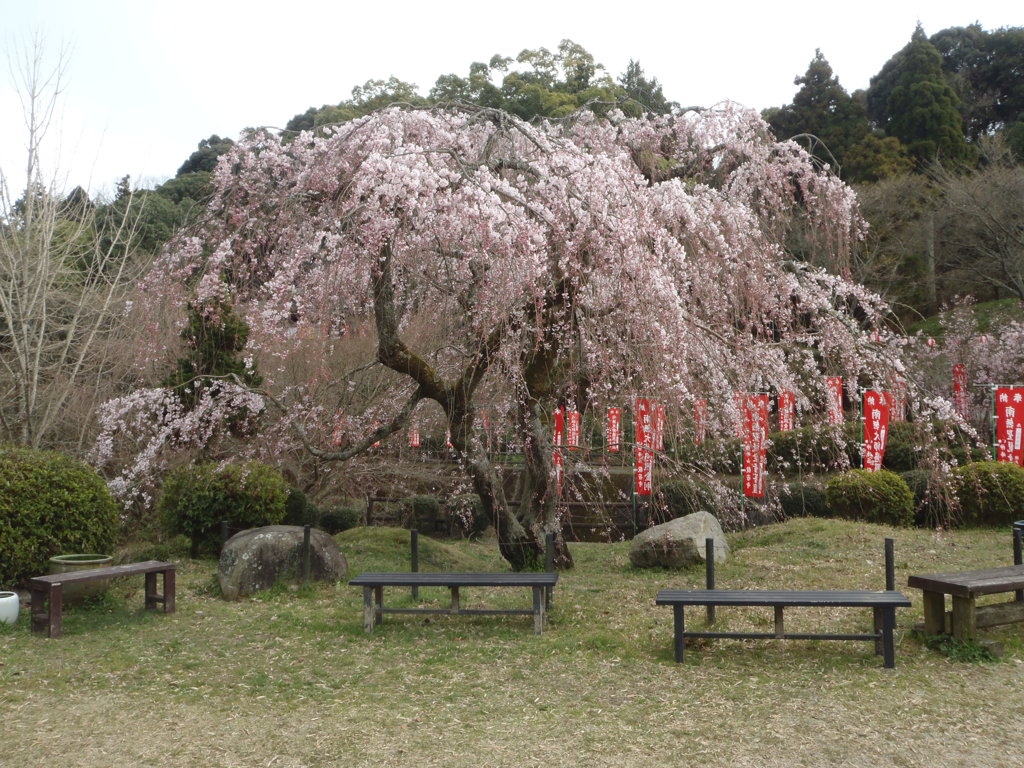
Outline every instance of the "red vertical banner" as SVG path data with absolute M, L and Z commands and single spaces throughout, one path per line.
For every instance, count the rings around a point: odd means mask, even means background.
M 962 364 L 957 364 L 953 366 L 953 402 L 956 413 L 966 421 L 969 417 L 968 384 L 966 367 Z
M 901 422 L 905 421 L 907 393 L 906 382 L 893 376 L 890 380 L 890 389 L 882 393 L 889 408 L 889 422 Z
M 794 430 L 795 426 L 795 394 L 791 391 L 780 391 L 778 395 L 778 413 L 779 431 L 785 432 Z
M 558 407 L 554 413 L 553 442 L 553 466 L 555 475 L 556 491 L 560 497 L 562 491 L 563 469 L 564 460 L 562 453 L 563 436 L 565 424 L 565 411 L 563 407 Z
M 409 428 L 409 446 L 413 448 L 419 448 L 421 443 L 420 440 L 420 433 L 417 427 L 413 426 Z
M 1000 387 L 995 390 L 996 448 L 996 457 L 999 462 L 1015 463 L 1019 465 L 1024 464 L 1024 451 L 1022 451 L 1022 432 L 1024 432 L 1024 387 Z
M 889 407 L 887 402 L 886 393 L 870 390 L 866 390 L 863 395 L 863 468 L 871 473 L 881 469 L 885 451 L 889 420 Z
M 703 399 L 696 399 L 694 405 L 694 412 L 695 434 L 694 441 L 695 445 L 701 445 L 706 438 L 707 422 L 707 401 Z
M 745 496 L 759 498 L 764 496 L 767 447 L 768 421 L 768 395 L 745 395 L 742 404 L 742 448 L 743 466 L 742 471 Z
M 608 407 L 607 412 L 606 444 L 608 452 L 620 452 L 621 432 L 622 428 L 621 423 L 621 408 L 617 407 Z
M 573 409 L 566 412 L 566 445 L 569 450 L 578 450 L 580 447 L 580 441 L 581 421 L 580 414 L 577 410 Z
M 636 494 L 643 496 L 652 494 L 652 478 L 654 454 L 652 450 L 653 440 L 652 408 L 649 399 L 637 398 L 635 402 L 634 414 L 635 428 L 635 484 Z
M 844 420 L 842 394 L 843 396 L 843 381 L 841 377 L 827 377 L 826 382 L 828 409 L 828 423 L 835 425 L 842 424 Z
M 658 404 L 653 407 L 653 421 L 652 444 L 653 449 L 659 451 L 664 451 L 664 437 L 666 425 L 666 408 L 663 404 Z

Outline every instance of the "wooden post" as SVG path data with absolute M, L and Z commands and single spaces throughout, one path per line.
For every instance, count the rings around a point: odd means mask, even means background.
M 418 536 L 418 529 L 411 529 L 411 570 L 414 574 L 419 571 Z M 412 586 L 411 590 L 412 598 L 416 601 L 419 597 L 419 591 L 418 586 Z

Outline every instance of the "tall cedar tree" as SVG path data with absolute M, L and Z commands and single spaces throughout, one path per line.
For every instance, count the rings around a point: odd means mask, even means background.
M 815 54 L 805 74 L 795 79 L 794 83 L 800 87 L 790 105 L 764 111 L 764 117 L 780 140 L 801 136 L 810 137 L 802 142 L 819 162 L 828 164 L 838 173 L 850 149 L 865 138 L 870 130 L 864 105 L 852 98 L 840 84 L 831 67 L 819 49 Z
M 970 151 L 965 139 L 959 99 L 943 74 L 941 54 L 926 36 L 922 27 L 918 24 L 909 43 L 889 60 L 872 80 L 867 95 L 869 116 L 890 136 L 897 137 L 920 164 L 939 158 L 956 162 L 969 159 Z

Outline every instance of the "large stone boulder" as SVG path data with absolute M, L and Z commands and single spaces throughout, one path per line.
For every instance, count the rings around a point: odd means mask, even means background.
M 253 594 L 284 580 L 296 582 L 301 578 L 304 562 L 303 551 L 304 529 L 299 526 L 273 525 L 240 532 L 226 542 L 220 555 L 218 575 L 223 597 L 233 600 Z M 334 582 L 346 577 L 348 569 L 346 560 L 334 539 L 322 530 L 310 529 L 310 579 Z
M 708 512 L 700 511 L 650 528 L 637 535 L 632 541 L 629 556 L 631 563 L 637 567 L 657 567 L 680 568 L 706 561 L 706 538 L 714 539 L 714 558 L 716 563 L 725 562 L 728 556 L 728 546 L 721 527 L 716 518 Z

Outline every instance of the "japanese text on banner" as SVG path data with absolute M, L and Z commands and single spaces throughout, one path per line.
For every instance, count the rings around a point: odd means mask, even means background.
M 863 399 L 863 416 L 864 420 L 863 431 L 864 440 L 863 451 L 863 467 L 866 471 L 873 472 L 881 469 L 886 444 L 889 419 L 889 408 L 885 393 L 869 390 L 864 392 Z
M 607 410 L 607 422 L 606 443 L 608 452 L 619 452 L 620 448 L 621 434 L 621 408 L 617 407 L 609 407 Z
M 768 395 L 750 395 L 743 398 L 742 421 L 743 443 L 742 453 L 743 463 L 742 473 L 743 473 L 744 496 L 759 498 L 764 496 L 767 447 L 766 441 L 768 430 Z
M 1024 387 L 1002 387 L 995 390 L 996 448 L 996 461 L 1024 465 L 1024 451 L 1022 451 L 1022 431 L 1024 431 Z
M 653 453 L 653 431 L 651 402 L 647 399 L 637 398 L 635 402 L 634 416 L 635 422 L 635 487 L 637 495 L 651 495 L 652 491 Z

